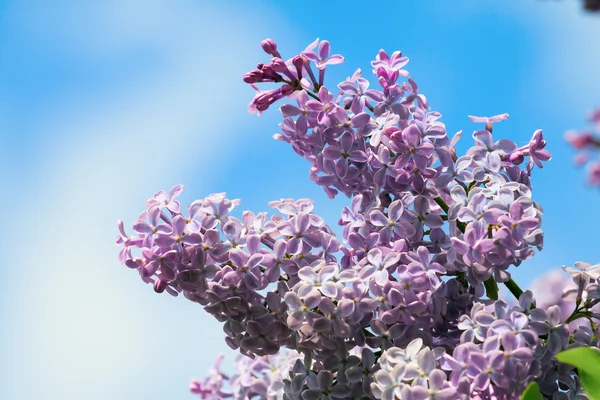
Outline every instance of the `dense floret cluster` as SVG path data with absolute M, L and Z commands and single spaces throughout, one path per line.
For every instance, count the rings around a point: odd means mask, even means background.
M 509 267 L 517 266 L 543 248 L 542 209 L 532 198 L 531 173 L 550 159 L 541 130 L 534 131 L 530 141 L 521 147 L 509 140 L 493 138 L 492 127 L 508 117 L 507 113 L 488 118 L 469 117 L 483 127 L 473 132 L 474 145 L 462 156 L 454 148 L 462 133 L 449 137 L 439 112 L 431 111 L 427 100 L 405 68 L 409 60 L 399 51 L 389 54 L 381 50 L 372 63 L 374 86 L 359 70 L 335 87 L 324 84 L 327 67 L 344 61 L 342 55 L 331 55 L 329 42 L 317 40 L 298 55 L 284 61 L 274 41 L 266 39 L 261 46 L 272 58 L 243 77 L 257 92 L 248 109 L 258 115 L 280 100 L 290 99 L 279 108 L 283 118 L 276 139 L 290 144 L 296 153 L 310 162 L 310 178 L 332 198 L 341 192 L 352 200 L 342 211 L 339 223 L 343 230 L 340 239 L 314 210 L 311 199 L 280 199 L 269 204 L 276 214 L 243 212 L 239 218 L 231 213 L 240 202 L 218 192 L 182 208 L 176 197 L 184 190 L 180 184 L 167 193 L 159 190 L 148 202 L 129 236 L 120 221 L 120 260 L 160 293 L 180 294 L 200 305 L 222 323 L 228 346 L 241 352 L 234 375 L 225 375 L 217 364 L 206 379 L 192 382 L 192 392 L 204 399 L 517 399 L 531 381 L 537 381 L 547 398 L 582 399 L 581 387 L 572 367 L 556 362 L 555 353 L 578 344 L 598 346 L 595 307 L 600 300 L 599 267 L 578 262 L 576 269 L 567 269 L 573 276 L 573 289 L 565 284 L 564 297 L 537 308 L 531 291 L 523 292 L 511 278 Z M 498 298 L 498 284 L 503 282 L 519 301 L 512 305 Z M 266 82 L 277 88 L 262 92 L 256 84 Z

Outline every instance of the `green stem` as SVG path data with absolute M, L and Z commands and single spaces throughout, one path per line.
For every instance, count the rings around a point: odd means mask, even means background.
M 441 207 L 444 212 L 448 213 L 449 207 L 444 201 L 442 198 L 438 197 L 437 197 L 433 200 L 435 200 L 437 204 Z
M 518 299 L 520 298 L 520 297 L 523 293 L 523 291 L 515 281 L 511 278 L 508 282 L 504 282 L 505 285 L 512 294 Z
M 586 318 L 590 317 L 590 312 L 588 311 L 584 311 L 576 310 L 577 312 L 572 313 L 571 316 L 569 316 L 565 322 L 567 324 L 578 319 L 582 318 Z
M 484 282 L 484 284 L 488 298 L 494 300 L 498 300 L 498 287 L 497 283 L 492 276 Z
M 321 101 L 319 97 L 315 95 L 311 92 L 310 91 L 306 91 L 309 96 L 318 101 Z
M 364 328 L 363 327 L 363 331 L 366 337 L 375 337 L 375 335 L 369 331 Z
M 291 82 L 293 81 L 285 80 L 284 78 L 283 82 L 295 88 L 295 90 L 304 90 L 304 89 L 301 85 L 299 80 Z M 318 88 L 315 88 L 315 91 L 306 90 L 307 94 L 314 99 L 318 101 L 321 101 L 319 97 L 317 96 L 318 92 Z
M 449 208 L 449 207 L 442 198 L 438 197 L 434 199 L 436 203 L 440 206 L 445 213 L 448 214 Z M 456 223 L 459 230 L 464 233 L 466 228 L 466 224 L 462 221 L 456 220 Z M 446 214 L 446 218 L 447 220 L 447 216 Z
M 576 307 L 572 314 L 567 318 L 566 323 L 569 323 L 580 318 L 591 318 L 591 313 L 590 309 L 592 305 L 589 298 L 582 306 L 580 297 L 576 301 Z

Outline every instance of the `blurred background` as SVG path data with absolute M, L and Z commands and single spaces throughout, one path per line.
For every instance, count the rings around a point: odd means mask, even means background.
M 331 201 L 308 178 L 308 163 L 296 156 L 290 147 L 272 139 L 280 119 L 275 107 L 259 118 L 245 111 L 254 91 L 242 83 L 242 74 L 268 58 L 259 46 L 266 36 L 276 40 L 284 57 L 294 56 L 317 37 L 331 41 L 333 53 L 345 55 L 346 63 L 328 68 L 328 82 L 335 85 L 360 67 L 367 72 L 378 49 L 402 50 L 411 60 L 407 67 L 434 110 L 442 113 L 450 135 L 463 128 L 462 150 L 471 145 L 470 133 L 476 128 L 466 115 L 488 116 L 508 112 L 512 117 L 494 128 L 495 135 L 526 144 L 534 130 L 542 127 L 554 159 L 534 174 L 534 197 L 545 209 L 546 248 L 512 272 L 524 288 L 538 275 L 578 260 L 599 263 L 598 238 L 600 192 L 585 185 L 585 173 L 572 165 L 573 153 L 562 137 L 566 129 L 586 127 L 585 113 L 600 104 L 600 45 L 600 16 L 584 12 L 579 0 L 428 0 L 379 3 L 302 1 L 103 0 L 70 1 L 0 0 L 0 181 L 5 191 L 0 201 L 5 213 L 0 234 L 0 400 L 140 399 L 190 399 L 189 379 L 203 376 L 219 353 L 226 353 L 229 366 L 236 354 L 225 346 L 221 326 L 197 305 L 184 299 L 157 294 L 117 260 L 117 218 L 129 227 L 153 192 L 184 183 L 183 205 L 214 192 L 227 191 L 230 198 L 242 198 L 242 209 L 268 211 L 268 202 L 283 197 L 313 197 L 317 211 L 335 226 L 346 198 Z

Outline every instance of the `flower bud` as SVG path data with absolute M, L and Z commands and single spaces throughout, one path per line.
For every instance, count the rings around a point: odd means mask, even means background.
M 376 75 L 378 78 L 382 77 L 385 79 L 387 79 L 388 73 L 387 75 L 387 70 L 383 67 L 378 67 L 376 71 Z
M 297 68 L 295 69 L 301 70 L 304 64 L 304 60 L 303 58 L 299 56 L 295 56 L 292 60 L 292 64 Z
M 282 59 L 278 57 L 274 57 L 276 58 L 273 58 L 270 65 L 271 65 L 273 70 L 277 72 L 285 75 L 290 81 L 294 81 L 298 79 L 297 78 L 290 70 L 286 62 Z
M 159 293 L 163 293 L 166 288 L 169 282 L 159 279 L 158 278 L 154 284 L 154 288 L 155 292 Z
M 300 81 L 302 79 L 303 71 L 304 60 L 299 56 L 295 56 L 292 60 L 292 65 L 294 65 L 296 72 L 296 81 Z
M 599 163 L 595 163 L 590 165 L 589 173 L 588 178 L 589 183 L 593 185 L 600 185 L 600 161 Z
M 127 259 L 129 260 L 126 260 L 125 264 L 128 268 L 135 269 L 139 268 L 140 266 L 140 261 L 142 260 L 136 259 L 137 260 L 131 259 Z
M 575 165 L 580 166 L 584 165 L 588 161 L 589 157 L 589 154 L 583 153 L 579 153 L 574 157 L 574 161 Z
M 509 158 L 510 162 L 516 165 L 517 165 L 521 164 L 524 160 L 524 154 L 520 151 L 516 151 L 512 153 L 511 153 Z
M 265 79 L 270 80 L 275 82 L 279 82 L 283 80 L 283 79 L 275 70 L 272 65 L 273 64 L 271 64 L 263 66 L 262 71 L 263 74 Z
M 256 70 L 248 72 L 244 75 L 243 80 L 246 83 L 250 83 L 248 84 L 262 82 L 264 79 L 264 75 L 261 71 L 257 70 Z
M 391 126 L 385 130 L 384 134 L 388 137 L 393 141 L 398 142 L 402 142 L 402 130 L 395 126 Z
M 288 96 L 292 94 L 294 92 L 294 88 L 290 85 L 286 84 L 287 85 L 283 85 L 280 90 L 281 90 L 281 94 L 284 96 Z
M 574 131 L 569 131 L 565 136 L 566 140 L 576 149 L 581 149 L 593 144 L 594 140 L 591 133 L 587 132 L 581 132 L 581 133 Z
M 546 142 L 543 138 L 542 130 L 538 128 L 534 133 L 531 140 L 530 141 L 530 149 L 533 145 L 536 149 L 542 149 L 546 146 Z
M 274 58 L 273 58 L 270 65 L 274 71 L 280 73 L 285 71 L 288 69 L 286 64 L 284 60 L 280 58 L 276 57 Z
M 266 53 L 275 57 L 280 57 L 280 55 L 278 51 L 277 50 L 277 45 L 272 39 L 268 38 L 261 42 L 261 46 L 262 48 Z

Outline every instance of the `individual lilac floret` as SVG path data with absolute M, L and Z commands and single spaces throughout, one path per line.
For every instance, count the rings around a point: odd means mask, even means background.
M 327 65 L 333 65 L 342 63 L 344 61 L 344 57 L 338 54 L 330 55 L 330 43 L 326 40 L 320 41 L 317 39 L 307 47 L 302 54 L 303 56 L 312 61 L 316 63 L 316 68 L 320 71 L 325 69 Z
M 383 258 L 381 250 L 377 248 L 370 250 L 367 256 L 367 264 L 359 270 L 359 277 L 364 280 L 372 279 L 379 285 L 383 286 L 389 281 L 390 269 L 397 264 L 400 259 L 399 255 L 394 253 L 390 253 Z
M 495 123 L 500 122 L 509 118 L 509 114 L 505 113 L 497 115 L 490 117 L 484 117 L 468 116 L 469 118 L 472 122 L 481 123 L 485 123 L 486 130 L 490 132 L 491 134 L 492 130 L 492 124 Z
M 368 80 L 360 76 L 362 72 L 359 68 L 354 76 L 339 84 L 338 87 L 342 92 L 342 93 L 350 97 L 345 99 L 344 104 L 345 108 L 349 106 L 350 110 L 356 114 L 362 113 L 369 101 L 381 101 L 381 93 L 373 89 L 369 89 L 370 83 Z
M 504 364 L 506 360 L 504 354 L 500 351 L 493 351 L 486 355 L 478 353 L 471 354 L 470 363 L 467 369 L 467 376 L 473 379 L 473 389 L 477 391 L 485 391 L 492 382 L 502 388 L 509 386 L 509 379 L 504 373 Z
M 334 378 L 331 372 L 323 370 L 318 373 L 318 374 L 314 380 L 309 380 L 309 389 L 302 392 L 302 398 L 308 400 L 323 400 L 342 399 L 346 399 L 350 392 L 350 390 L 346 385 L 340 384 L 334 384 Z
M 346 132 L 341 137 L 338 143 L 326 147 L 323 152 L 325 158 L 336 162 L 336 171 L 340 178 L 344 178 L 348 172 L 349 163 L 352 162 L 359 163 L 366 162 L 368 158 L 367 154 L 363 151 L 353 147 L 354 139 L 350 133 Z
M 315 290 L 319 290 L 323 294 L 332 298 L 336 298 L 338 294 L 338 288 L 336 284 L 333 280 L 339 272 L 337 265 L 327 265 L 322 261 L 316 261 L 316 262 L 306 267 L 301 268 L 298 272 L 298 277 L 301 281 L 296 285 L 298 295 L 303 298 Z
M 161 190 L 157 191 L 152 198 L 147 201 L 146 205 L 150 208 L 155 206 L 161 208 L 166 208 L 170 211 L 174 213 L 179 213 L 180 209 L 180 205 L 179 201 L 175 200 L 182 192 L 184 188 L 183 185 L 175 185 L 168 194 Z
M 402 202 L 399 199 L 389 205 L 388 210 L 388 216 L 384 215 L 380 210 L 375 210 L 370 213 L 369 217 L 373 226 L 380 228 L 379 232 L 381 241 L 388 242 L 392 237 L 394 235 L 404 238 L 412 236 L 416 231 L 414 227 L 408 223 L 401 220 L 404 209 Z
M 407 76 L 409 75 L 408 71 L 402 69 L 409 61 L 408 57 L 403 57 L 402 52 L 400 51 L 395 51 L 390 57 L 382 48 L 377 55 L 376 60 L 371 62 L 374 69 L 374 73 L 376 73 L 377 69 L 382 67 L 387 71 L 397 71 L 400 76 Z

